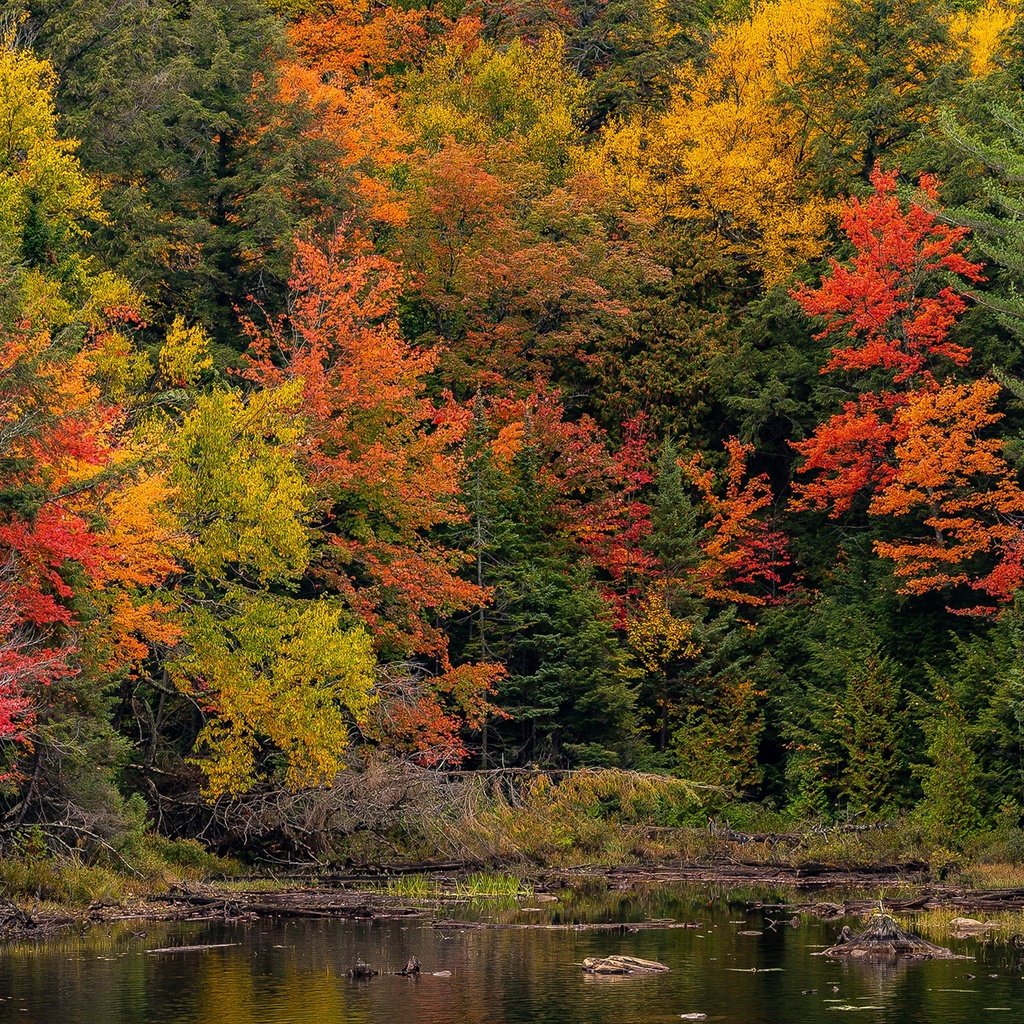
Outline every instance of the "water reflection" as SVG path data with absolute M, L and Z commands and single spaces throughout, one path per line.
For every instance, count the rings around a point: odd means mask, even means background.
M 571 923 L 590 920 L 632 921 L 664 917 L 698 923 L 696 928 L 618 933 L 578 931 L 433 928 L 427 920 L 356 922 L 321 920 L 234 924 L 218 922 L 149 926 L 145 938 L 132 933 L 134 926 L 104 927 L 48 945 L 9 947 L 0 958 L 0 1024 L 341 1024 L 627 1024 L 679 1020 L 681 1013 L 707 1013 L 708 1020 L 752 1024 L 799 1024 L 843 1020 L 838 1014 L 864 1007 L 859 1018 L 901 1024 L 947 1024 L 1024 1015 L 1024 981 L 1016 948 L 962 940 L 952 944 L 978 959 L 883 967 L 831 961 L 811 955 L 833 940 L 843 922 L 806 921 L 796 928 L 770 922 L 779 914 L 746 913 L 742 894 L 732 901 L 719 891 L 663 889 L 644 893 L 587 895 L 569 894 L 560 903 L 527 912 L 487 904 L 461 907 L 461 912 L 482 921 Z M 671 974 L 611 980 L 582 974 L 583 957 L 626 953 L 667 963 Z M 346 972 L 360 957 L 384 972 L 396 971 L 414 954 L 428 973 L 415 980 L 386 973 L 367 982 L 350 982 Z M 237 943 L 203 952 L 151 954 L 145 951 L 170 944 Z

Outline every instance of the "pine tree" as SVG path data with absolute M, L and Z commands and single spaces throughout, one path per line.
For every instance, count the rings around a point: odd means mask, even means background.
M 923 800 L 917 810 L 930 837 L 946 849 L 959 850 L 982 824 L 984 807 L 977 760 L 968 740 L 967 724 L 959 702 L 952 689 L 942 678 L 934 676 L 935 702 L 932 716 L 925 725 L 928 742 L 927 754 L 931 764 L 922 769 Z
M 312 173 L 312 147 L 303 143 L 301 131 L 310 114 L 300 104 L 282 105 L 277 91 L 277 62 L 285 52 L 284 24 L 264 0 L 223 3 L 218 0 L 121 0 L 113 4 L 95 0 L 70 5 L 54 0 L 33 2 L 31 27 L 37 50 L 52 61 L 62 84 L 58 98 L 68 131 L 82 138 L 81 159 L 88 170 L 103 176 L 108 184 L 104 200 L 111 222 L 95 239 L 104 256 L 147 292 L 167 318 L 184 308 L 213 332 L 216 341 L 230 343 L 238 336 L 236 308 L 254 294 L 270 305 L 281 302 L 290 261 L 290 237 L 318 206 L 310 192 L 326 188 L 326 175 Z
M 796 85 L 783 91 L 783 102 L 800 110 L 807 117 L 819 182 L 827 195 L 840 195 L 850 190 L 856 182 L 867 183 L 880 162 L 890 167 L 898 163 L 920 131 L 935 115 L 938 105 L 953 94 L 968 71 L 967 57 L 958 57 L 952 46 L 942 4 L 933 0 L 839 0 L 831 17 L 830 43 L 807 58 Z

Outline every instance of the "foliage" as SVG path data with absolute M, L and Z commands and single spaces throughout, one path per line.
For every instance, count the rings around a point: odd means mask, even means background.
M 38 827 L 52 852 L 158 860 L 149 827 L 242 849 L 248 839 L 289 857 L 382 856 L 383 849 L 552 860 L 666 851 L 641 824 L 703 825 L 710 805 L 678 777 L 731 788 L 784 811 L 728 810 L 739 821 L 914 819 L 906 842 L 880 837 L 874 850 L 917 851 L 922 832 L 937 864 L 1022 824 L 1021 588 L 1024 560 L 1022 286 L 1024 30 L 1016 1 L 724 0 L 485 0 L 475 5 L 263 0 L 31 0 L 5 17 L 0 44 L 0 802 L 12 836 Z M 835 836 L 820 848 L 854 860 L 866 846 Z M 689 834 L 688 850 L 709 852 L 716 838 Z

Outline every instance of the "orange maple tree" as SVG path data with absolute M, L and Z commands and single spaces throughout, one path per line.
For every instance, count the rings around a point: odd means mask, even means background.
M 921 389 L 895 414 L 894 431 L 898 439 L 893 451 L 891 480 L 874 496 L 868 509 L 873 516 L 916 517 L 930 534 L 894 542 L 877 541 L 875 546 L 880 555 L 893 560 L 903 593 L 918 594 L 965 584 L 998 600 L 1008 600 L 1024 580 L 1024 494 L 1003 458 L 1000 439 L 982 436 L 985 430 L 1003 417 L 994 407 L 1001 385 L 987 378 L 971 383 Z
M 693 572 L 693 582 L 705 598 L 751 606 L 761 606 L 774 602 L 784 588 L 784 574 L 789 564 L 785 538 L 765 514 L 773 505 L 772 486 L 766 474 L 749 477 L 747 470 L 748 460 L 753 448 L 732 438 L 725 445 L 728 458 L 721 484 L 712 470 L 704 466 L 698 454 L 684 468 L 709 512 L 705 527 L 707 538 L 702 544 L 703 558 Z
M 296 377 L 302 380 L 308 478 L 319 499 L 319 534 L 324 543 L 315 572 L 316 586 L 339 594 L 370 629 L 384 658 L 401 661 L 413 657 L 440 670 L 436 672 L 386 674 L 381 686 L 391 683 L 392 701 L 385 701 L 387 731 L 402 733 L 414 747 L 449 760 L 463 752 L 457 735 L 462 720 L 451 713 L 452 705 L 472 724 L 485 712 L 487 690 L 500 671 L 487 664 L 451 665 L 447 637 L 439 622 L 446 616 L 487 600 L 487 593 L 457 574 L 467 557 L 436 540 L 436 530 L 462 522 L 465 514 L 460 501 L 461 445 L 471 414 L 448 397 L 436 402 L 425 395 L 425 376 L 437 365 L 437 354 L 414 349 L 401 336 L 397 321 L 397 302 L 402 276 L 395 263 L 377 254 L 359 233 L 340 231 L 323 247 L 298 241 L 288 313 L 263 328 L 247 322 L 251 343 L 247 377 L 269 388 Z
M 967 230 L 946 225 L 919 202 L 904 206 L 897 194 L 897 174 L 876 170 L 871 177 L 875 192 L 866 199 L 851 198 L 841 219 L 844 232 L 856 250 L 849 267 L 832 260 L 831 272 L 817 287 L 803 286 L 792 293 L 806 313 L 825 322 L 817 338 L 838 341 L 821 373 L 868 373 L 891 378 L 892 387 L 864 392 L 816 429 L 811 437 L 793 446 L 804 459 L 794 486 L 796 509 L 828 510 L 833 519 L 849 511 L 858 495 L 885 486 L 892 474 L 886 456 L 894 442 L 892 418 L 914 389 L 930 381 L 943 361 L 958 367 L 968 364 L 971 350 L 949 339 L 950 331 L 966 307 L 963 297 L 943 281 L 950 276 L 970 283 L 981 280 L 981 265 L 971 262 L 959 251 Z M 938 199 L 935 180 L 923 177 L 920 186 L 930 201 Z
M 856 252 L 848 267 L 833 261 L 831 271 L 818 287 L 803 286 L 792 293 L 806 312 L 825 321 L 819 339 L 840 339 L 821 372 L 860 374 L 890 380 L 890 386 L 863 392 L 817 428 L 810 438 L 793 446 L 804 457 L 794 487 L 796 508 L 824 511 L 839 519 L 863 495 L 868 516 L 895 520 L 909 530 L 908 520 L 919 523 L 914 536 L 900 540 L 878 539 L 874 549 L 893 562 L 902 593 L 919 594 L 965 586 L 1004 602 L 1022 582 L 1022 532 L 1024 495 L 1000 452 L 1000 441 L 984 434 L 1003 415 L 994 409 L 1001 388 L 993 380 L 939 382 L 944 367 L 951 375 L 968 364 L 972 351 L 950 336 L 967 303 L 949 282 L 972 283 L 982 280 L 981 265 L 968 260 L 960 250 L 968 231 L 947 225 L 917 201 L 904 206 L 897 195 L 895 173 L 874 172 L 874 194 L 865 200 L 850 199 L 842 225 Z M 924 177 L 920 184 L 929 202 L 938 201 L 936 181 Z

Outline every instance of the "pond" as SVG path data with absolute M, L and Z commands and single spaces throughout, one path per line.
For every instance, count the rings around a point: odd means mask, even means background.
M 805 918 L 794 928 L 784 913 L 746 909 L 752 894 L 663 888 L 630 894 L 566 895 L 557 903 L 539 904 L 527 897 L 516 910 L 485 903 L 455 908 L 463 916 L 487 923 L 573 923 L 590 920 L 639 921 L 666 917 L 698 924 L 693 928 L 616 933 L 566 930 L 434 927 L 430 918 L 364 921 L 301 919 L 251 922 L 117 923 L 44 944 L 8 946 L 0 955 L 0 1024 L 450 1024 L 632 1024 L 677 1021 L 685 1014 L 706 1013 L 707 1020 L 740 1024 L 807 1024 L 845 1019 L 843 1013 L 889 1024 L 938 1024 L 1024 1018 L 1024 964 L 1014 943 L 935 938 L 976 959 L 883 966 L 831 961 L 812 954 L 833 941 L 844 922 Z M 672 972 L 648 977 L 604 978 L 585 975 L 579 966 L 584 957 L 622 953 L 662 961 Z M 370 981 L 350 982 L 346 972 L 360 958 L 383 971 Z M 410 955 L 420 958 L 424 975 L 415 980 L 384 973 L 400 969 Z M 161 946 L 231 943 L 200 951 L 153 953 Z

